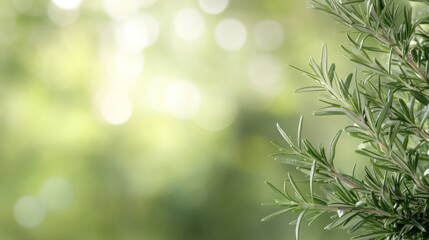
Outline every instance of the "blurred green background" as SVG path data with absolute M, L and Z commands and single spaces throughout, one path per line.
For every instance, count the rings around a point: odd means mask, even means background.
M 312 83 L 288 65 L 305 66 L 311 57 L 318 59 L 323 42 L 330 46 L 330 55 L 344 72 L 349 71 L 350 65 L 338 46 L 345 39 L 338 24 L 322 13 L 308 9 L 306 0 L 178 0 L 1 0 L 0 8 L 0 239 L 68 239 L 91 240 L 102 239 L 145 240 L 294 239 L 294 226 L 289 224 L 297 215 L 291 214 L 263 223 L 259 220 L 276 209 L 259 205 L 271 200 L 273 195 L 263 182 L 268 180 L 278 185 L 282 184 L 288 170 L 300 177 L 297 172 L 272 160 L 268 155 L 276 151 L 270 140 L 282 141 L 274 125 L 278 122 L 294 136 L 300 114 L 305 117 L 304 134 L 314 142 L 327 143 L 346 119 L 311 117 L 312 111 L 321 106 L 314 94 L 295 94 L 295 89 Z M 302 228 L 302 239 L 347 239 L 341 231 L 325 231 L 326 219 Z M 340 140 L 339 168 L 351 169 L 352 164 L 347 153 L 357 145 L 346 137 Z

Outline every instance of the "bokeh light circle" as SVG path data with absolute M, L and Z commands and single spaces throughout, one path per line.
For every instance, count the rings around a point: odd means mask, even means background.
M 225 19 L 218 23 L 215 29 L 215 39 L 217 44 L 222 48 L 229 51 L 235 51 L 241 49 L 245 43 L 247 38 L 247 34 L 245 26 L 239 21 L 235 19 L 229 18 L 231 19 Z
M 46 210 L 44 205 L 42 201 L 37 198 L 33 196 L 24 196 L 19 199 L 15 204 L 14 211 L 14 215 L 15 219 L 21 226 L 28 227 L 34 227 L 40 225 L 44 219 L 46 214 Z
M 219 131 L 223 130 L 227 128 L 233 123 L 236 118 L 238 110 L 238 107 L 236 102 L 228 96 L 224 95 L 220 91 L 215 93 L 209 93 L 205 94 L 202 103 L 201 109 L 197 116 L 194 119 L 197 125 L 202 128 L 211 131 Z
M 154 18 L 149 15 L 140 15 L 128 19 L 121 24 L 120 23 L 116 29 L 116 38 L 117 42 L 121 48 L 127 51 L 134 52 L 138 52 L 151 45 L 155 43 L 158 38 L 159 32 L 160 31 L 158 22 Z
M 81 0 L 52 0 L 53 3 L 60 8 L 66 10 L 70 10 L 79 8 L 81 4 Z
M 145 59 L 143 54 L 139 52 L 136 53 L 132 52 L 122 51 L 118 50 L 114 51 L 113 49 L 105 47 L 100 47 L 99 57 L 100 61 L 103 65 L 104 70 L 102 74 L 102 78 L 104 78 L 111 83 L 110 87 L 121 92 L 125 92 L 132 89 L 136 84 L 141 77 L 144 67 L 145 63 Z
M 113 67 L 109 69 L 112 73 L 114 77 L 121 77 L 130 79 L 134 77 L 136 77 L 142 72 L 144 64 L 144 58 L 142 54 L 122 53 L 117 53 L 113 58 L 110 66 Z M 122 80 L 126 81 L 126 79 Z
M 279 22 L 272 20 L 265 20 L 260 22 L 255 26 L 254 31 L 254 41 L 257 47 L 263 50 L 270 51 L 274 50 L 278 48 L 283 44 L 284 38 L 284 31 L 282 26 Z
M 132 104 L 130 100 L 125 94 L 115 93 L 108 93 L 103 97 L 101 104 L 101 113 L 104 120 L 111 124 L 117 125 L 123 124 L 128 121 L 131 116 L 133 109 Z
M 147 40 L 147 44 L 145 47 L 151 46 L 151 45 L 155 44 L 158 39 L 160 32 L 160 25 L 158 21 L 151 15 L 147 14 L 143 14 L 138 16 L 137 16 L 146 26 L 147 31 L 148 35 Z
M 218 14 L 224 11 L 227 7 L 229 3 L 229 0 L 199 0 L 199 4 L 200 6 L 203 10 L 204 11 L 209 14 Z
M 179 11 L 176 15 L 174 19 L 174 26 L 176 34 L 183 39 L 190 41 L 198 40 L 203 34 L 205 30 L 205 21 L 199 12 L 194 9 L 190 8 L 186 8 Z
M 154 0 L 103 0 L 103 7 L 105 11 L 111 18 L 119 20 L 120 19 L 124 19 L 129 17 L 135 14 L 141 7 L 145 7 L 150 5 L 154 3 L 156 1 Z
M 168 113 L 173 116 L 180 119 L 190 119 L 197 115 L 200 109 L 201 101 L 202 98 L 200 89 L 192 82 L 187 80 L 171 80 L 167 81 L 160 79 L 155 79 L 148 85 L 147 95 L 150 106 L 156 110 Z
M 264 94 L 271 95 L 277 93 L 282 71 L 281 63 L 277 58 L 271 55 L 267 54 L 265 55 L 261 55 L 251 58 L 247 66 L 247 73 L 250 80 L 251 86 L 257 91 Z
M 143 22 L 137 19 L 132 19 L 128 21 L 123 25 L 121 30 L 122 30 L 119 34 L 124 37 L 125 43 L 124 41 L 125 48 L 131 51 L 140 51 L 147 45 L 149 41 L 148 37 L 149 35 L 147 27 Z
M 80 12 L 79 8 L 71 9 L 64 9 L 59 7 L 51 2 L 48 7 L 48 13 L 49 17 L 54 24 L 61 26 L 67 26 L 72 24 L 76 22 L 78 19 Z
M 192 82 L 188 81 L 180 80 L 172 81 L 167 85 L 165 91 L 164 101 L 163 103 L 166 111 L 178 118 L 182 119 L 186 119 L 194 117 L 198 113 L 200 106 L 201 99 L 201 95 L 199 90 Z
M 110 56 L 106 61 L 106 71 L 107 77 L 110 81 L 115 89 L 121 90 L 125 91 L 133 87 L 135 83 L 138 79 L 143 71 L 144 65 L 144 56 L 139 53 L 118 52 Z
M 69 181 L 63 178 L 56 177 L 54 178 L 50 178 L 46 180 L 40 190 L 39 195 L 40 198 L 43 202 L 48 210 L 56 211 L 57 210 L 61 210 L 67 208 L 71 203 L 73 199 L 74 194 L 73 187 Z

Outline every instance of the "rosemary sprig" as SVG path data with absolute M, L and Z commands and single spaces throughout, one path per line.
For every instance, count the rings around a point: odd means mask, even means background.
M 296 224 L 296 240 L 299 236 L 300 223 L 307 221 L 311 223 L 324 214 L 331 214 L 333 220 L 327 225 L 326 229 L 342 227 L 355 234 L 351 239 L 429 239 L 429 184 L 426 176 L 429 172 L 428 142 L 429 138 L 428 128 L 429 106 L 429 33 L 424 25 L 429 24 L 429 15 L 421 17 L 414 16 L 410 2 L 419 2 L 424 6 L 429 7 L 429 0 L 411 1 L 385 0 L 326 0 L 322 1 L 312 0 L 309 5 L 326 13 L 349 28 L 347 34 L 348 44 L 342 47 L 357 69 L 345 77 L 337 76 L 335 64 L 329 64 L 327 47 L 323 46 L 320 64 L 311 59 L 308 70 L 297 68 L 314 81 L 314 85 L 300 89 L 298 92 L 321 92 L 320 99 L 326 106 L 316 111 L 314 115 L 344 115 L 350 119 L 351 124 L 340 131 L 332 140 L 328 151 L 322 146 L 315 147 L 311 142 L 301 136 L 303 122 L 301 117 L 298 132 L 298 139 L 294 142 L 287 133 L 277 124 L 278 129 L 288 146 L 274 143 L 280 152 L 273 154 L 277 161 L 296 167 L 309 179 L 309 194 L 303 194 L 303 190 L 296 185 L 296 180 L 289 174 L 284 186 L 289 185 L 293 188 L 293 194 L 267 183 L 277 196 L 272 204 L 279 206 L 280 210 L 267 216 L 263 221 L 282 214 L 292 212 L 300 212 Z M 357 149 L 356 153 L 364 156 L 369 160 L 362 177 L 345 174 L 335 167 L 335 146 L 343 130 L 351 136 L 362 140 L 362 147 Z

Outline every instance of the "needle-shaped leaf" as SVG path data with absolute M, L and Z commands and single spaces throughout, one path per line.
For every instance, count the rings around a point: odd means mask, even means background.
M 330 230 L 342 225 L 346 224 L 348 222 L 360 213 L 357 211 L 352 211 L 347 213 L 346 213 L 341 216 L 325 227 L 325 229 Z
M 313 190 L 314 176 L 316 168 L 316 164 L 317 164 L 316 160 L 313 160 L 313 161 L 310 173 L 310 196 L 312 200 L 314 195 L 313 193 Z
M 290 173 L 286 174 L 288 175 L 288 179 L 292 186 L 295 192 L 295 194 L 301 202 L 306 202 L 304 196 L 300 190 L 297 186 L 294 180 L 291 176 Z
M 272 219 L 273 218 L 278 216 L 289 212 L 295 209 L 295 207 L 288 207 L 290 208 L 286 208 L 270 214 L 267 216 L 261 219 L 262 222 L 268 221 Z
M 289 197 L 284 193 L 277 188 L 272 184 L 270 182 L 266 181 L 265 183 L 268 185 L 271 190 L 279 196 L 285 198 L 285 199 L 289 199 Z
M 287 134 L 277 122 L 277 128 L 281 135 L 288 144 L 292 147 L 294 145 L 291 139 Z
M 389 91 L 387 101 L 381 112 L 379 114 L 376 120 L 376 122 L 375 124 L 377 133 L 380 133 L 382 125 L 388 114 L 391 108 L 391 107 L 393 100 L 393 91 Z
M 295 235 L 295 239 L 298 240 L 299 240 L 300 228 L 301 223 L 303 218 L 306 213 L 306 209 L 304 209 L 299 215 L 296 222 Z
M 301 138 L 302 134 L 303 120 L 303 116 L 301 116 L 299 122 L 298 127 L 297 140 L 297 144 L 298 148 L 301 148 Z
M 325 44 L 322 49 L 321 64 L 320 63 L 322 74 L 323 72 L 323 78 L 327 81 L 332 82 L 328 80 L 331 78 L 329 78 L 327 66 L 328 64 L 328 58 L 327 47 Z
M 335 157 L 336 151 L 336 146 L 341 135 L 342 131 L 341 129 L 340 132 L 339 130 L 331 141 L 330 145 L 330 149 L 329 153 L 330 155 L 329 162 L 333 167 L 333 162 Z

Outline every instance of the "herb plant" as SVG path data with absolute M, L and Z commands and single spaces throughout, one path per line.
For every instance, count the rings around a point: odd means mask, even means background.
M 356 66 L 356 70 L 345 77 L 338 76 L 334 64 L 328 63 L 327 47 L 323 47 L 320 64 L 311 59 L 308 70 L 298 69 L 315 82 L 313 86 L 302 88 L 298 92 L 320 92 L 320 99 L 326 106 L 315 112 L 315 115 L 343 115 L 352 121 L 350 125 L 339 131 L 333 138 L 328 149 L 320 145 L 316 147 L 309 141 L 301 136 L 302 117 L 299 122 L 297 139 L 293 140 L 278 124 L 277 127 L 288 147 L 274 143 L 279 151 L 273 155 L 276 160 L 295 167 L 307 177 L 309 190 L 298 187 L 294 178 L 289 173 L 283 188 L 279 188 L 270 183 L 266 184 L 277 194 L 272 204 L 282 208 L 262 219 L 263 222 L 283 213 L 294 212 L 298 214 L 296 221 L 296 239 L 298 239 L 300 224 L 306 221 L 310 224 L 324 214 L 331 215 L 331 221 L 324 229 L 342 227 L 352 234 L 352 239 L 429 239 L 429 177 L 428 134 L 429 99 L 429 15 L 416 14 L 410 2 L 419 2 L 419 7 L 429 7 L 429 0 L 411 1 L 385 0 L 313 0 L 309 2 L 313 8 L 324 11 L 334 19 L 347 27 L 348 43 L 342 47 L 349 58 Z M 355 174 L 354 168 L 351 174 L 340 171 L 335 164 L 336 144 L 342 132 L 346 132 L 351 137 L 360 139 L 363 144 L 355 151 L 369 160 L 361 174 Z

